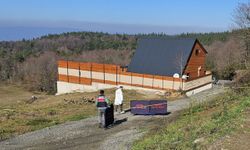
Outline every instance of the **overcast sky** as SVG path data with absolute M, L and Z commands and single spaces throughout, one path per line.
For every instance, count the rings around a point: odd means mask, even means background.
M 71 31 L 98 31 L 114 33 L 140 33 L 163 32 L 167 34 L 176 34 L 186 32 L 213 32 L 229 30 L 232 24 L 232 13 L 238 3 L 249 1 L 247 0 L 38 0 L 0 0 L 0 40 L 9 40 L 17 38 L 28 38 L 37 36 L 48 33 L 57 33 Z

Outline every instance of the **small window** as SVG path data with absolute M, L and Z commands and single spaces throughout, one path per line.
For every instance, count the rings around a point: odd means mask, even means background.
M 200 52 L 200 50 L 198 49 L 195 50 L 195 55 L 198 56 Z

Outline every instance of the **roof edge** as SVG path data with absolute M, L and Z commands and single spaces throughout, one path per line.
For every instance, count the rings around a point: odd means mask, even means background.
M 196 38 L 193 44 L 192 48 L 190 52 L 187 60 L 185 64 L 185 66 L 182 71 L 182 76 L 184 74 L 184 70 L 185 71 L 187 66 L 192 54 L 194 48 L 196 43 L 199 42 L 197 38 Z M 201 45 L 201 44 L 200 43 L 200 45 Z

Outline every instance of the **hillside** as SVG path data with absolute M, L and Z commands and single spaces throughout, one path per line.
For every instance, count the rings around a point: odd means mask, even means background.
M 36 90 L 50 92 L 55 92 L 55 82 L 57 77 L 56 66 L 56 61 L 59 59 L 75 60 L 89 62 L 112 63 L 110 64 L 128 65 L 135 49 L 136 49 L 136 40 L 143 37 L 170 37 L 169 35 L 163 34 L 140 34 L 136 35 L 120 34 L 112 34 L 97 32 L 72 32 L 69 33 L 50 35 L 31 40 L 25 40 L 13 42 L 4 41 L 0 42 L 0 81 L 15 83 L 24 83 L 32 90 Z M 188 33 L 175 36 L 178 37 L 187 37 L 198 38 L 206 47 L 209 52 L 212 47 L 212 51 L 216 52 L 219 50 L 225 52 L 220 48 L 233 37 L 235 37 L 235 32 L 223 32 L 221 33 Z M 214 55 L 219 55 L 212 52 L 213 56 L 209 56 L 208 64 L 208 68 L 216 72 L 218 72 L 216 66 L 218 66 L 214 60 Z M 219 46 L 218 43 L 225 43 Z M 217 42 L 217 46 L 213 44 Z

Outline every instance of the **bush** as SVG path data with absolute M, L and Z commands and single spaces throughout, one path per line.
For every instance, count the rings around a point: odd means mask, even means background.
M 229 80 L 233 80 L 235 75 L 236 75 L 235 68 L 233 65 L 227 65 L 229 66 L 225 66 L 227 67 L 223 69 L 220 76 L 221 76 L 222 79 Z
M 239 86 L 243 86 L 250 85 L 250 70 L 240 70 L 242 71 L 238 71 L 236 77 L 236 79 L 235 80 L 237 85 Z
M 22 79 L 23 79 L 23 82 L 27 84 L 28 88 L 31 90 L 36 90 L 44 92 L 53 93 L 57 92 L 56 91 L 57 70 L 57 63 L 55 54 L 52 52 L 47 52 L 38 57 L 32 57 L 26 60 L 23 64 L 19 66 L 18 70 L 18 74 L 17 78 Z

